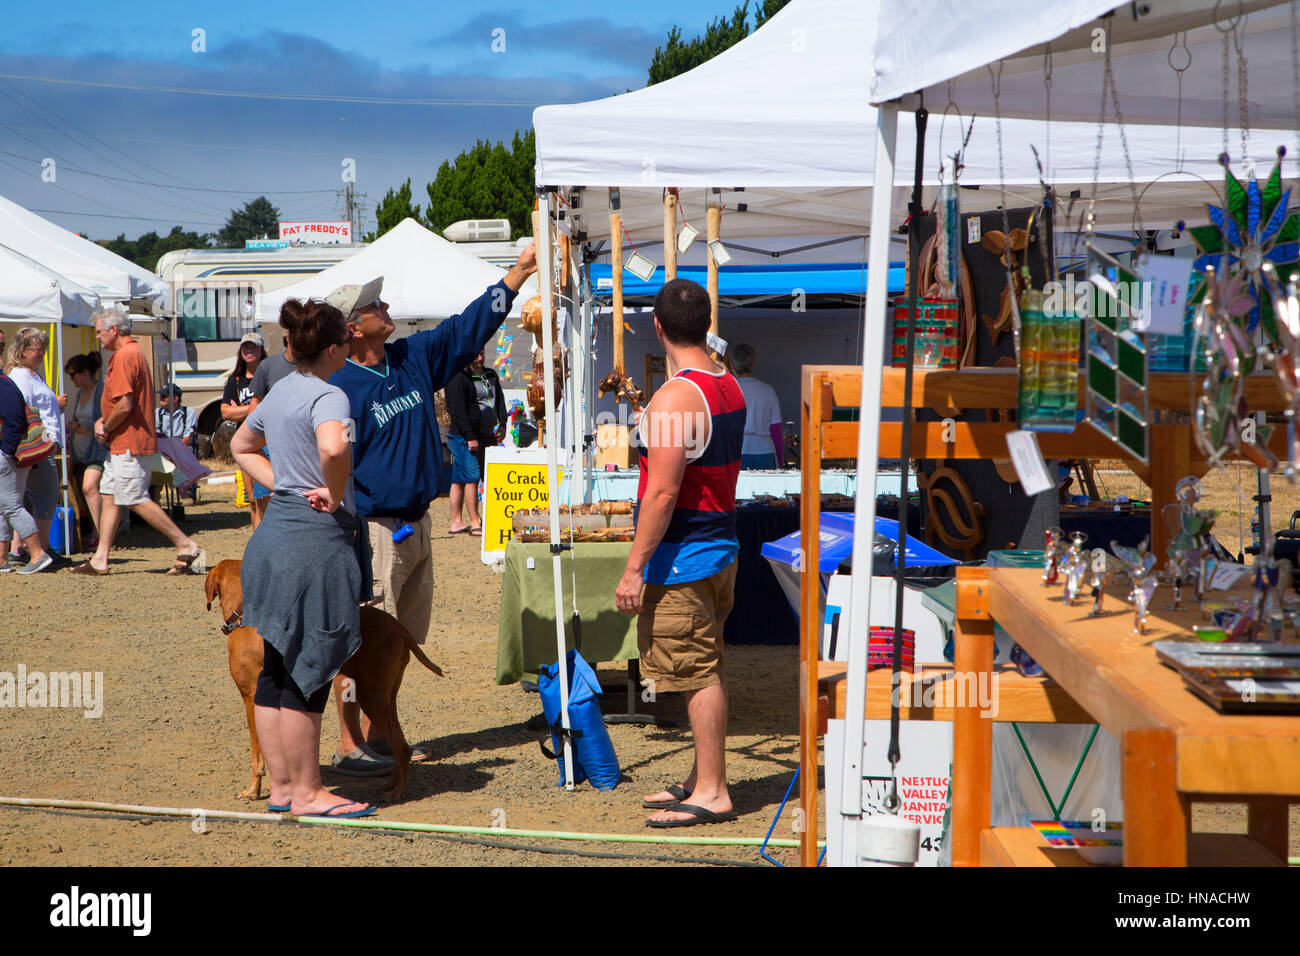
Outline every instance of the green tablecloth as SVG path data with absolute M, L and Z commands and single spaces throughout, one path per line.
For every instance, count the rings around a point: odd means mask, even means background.
M 497 684 L 509 684 L 556 661 L 555 613 L 552 562 L 548 543 L 523 544 L 512 539 L 506 547 L 498 637 Z M 615 591 L 631 549 L 631 543 L 576 543 L 572 551 L 565 551 L 561 559 L 566 647 L 572 648 L 572 584 L 575 574 L 578 584 L 578 603 L 582 632 L 582 655 L 589 663 L 637 659 L 636 618 L 615 609 Z M 527 567 L 529 557 L 533 559 L 533 569 Z

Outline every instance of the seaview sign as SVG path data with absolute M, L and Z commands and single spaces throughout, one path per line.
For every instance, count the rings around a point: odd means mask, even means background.
M 283 221 L 279 224 L 279 238 L 302 243 L 326 244 L 337 243 L 353 243 L 352 224 L 348 221 Z

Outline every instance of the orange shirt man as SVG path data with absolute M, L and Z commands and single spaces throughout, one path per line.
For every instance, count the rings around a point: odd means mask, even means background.
M 150 370 L 140 348 L 130 334 L 131 317 L 115 309 L 98 309 L 93 315 L 100 348 L 111 353 L 101 406 L 101 416 L 94 424 L 94 438 L 110 450 L 100 483 L 102 503 L 99 544 L 92 558 L 71 568 L 73 573 L 102 576 L 109 573 L 109 556 L 120 519 L 120 508 L 128 507 L 171 541 L 176 549 L 175 563 L 168 574 L 185 574 L 202 569 L 202 551 L 197 543 L 182 532 L 148 493 L 152 472 L 161 469 L 154 429 L 154 400 Z

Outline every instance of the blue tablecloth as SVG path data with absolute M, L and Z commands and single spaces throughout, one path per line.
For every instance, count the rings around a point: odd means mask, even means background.
M 1060 526 L 1067 536 L 1074 531 L 1082 531 L 1088 535 L 1086 546 L 1090 549 L 1099 547 L 1109 550 L 1112 540 L 1126 547 L 1135 547 L 1150 534 L 1150 515 L 1100 510 L 1067 512 L 1061 514 Z M 1042 548 L 1043 542 L 1022 542 L 1023 547 Z
M 801 493 L 801 476 L 799 470 L 750 470 L 741 472 L 737 484 L 737 500 L 748 500 L 761 494 L 776 497 Z M 596 472 L 593 476 L 593 501 L 635 501 L 639 476 L 639 469 L 629 469 L 616 472 Z M 822 494 L 838 494 L 851 497 L 856 494 L 858 481 L 856 471 L 834 470 L 822 470 L 819 488 Z M 901 476 L 896 472 L 882 472 L 877 475 L 877 493 L 898 495 Z M 573 498 L 569 497 L 568 484 L 570 477 L 567 473 L 561 485 L 560 498 L 562 502 L 583 500 L 579 488 L 575 488 Z M 915 477 L 911 476 L 910 486 L 915 490 Z

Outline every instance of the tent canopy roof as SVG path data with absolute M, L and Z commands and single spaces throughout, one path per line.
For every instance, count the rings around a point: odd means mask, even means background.
M 88 324 L 93 313 L 100 305 L 100 299 L 95 292 L 67 278 L 14 250 L 0 245 L 0 321 L 61 322 L 69 324 Z
M 984 5 L 881 0 L 794 0 L 750 36 L 697 68 L 652 87 L 592 102 L 537 108 L 537 184 L 582 187 L 573 215 L 590 240 L 609 239 L 609 186 L 620 186 L 622 222 L 633 242 L 662 237 L 662 190 L 681 187 L 685 216 L 703 235 L 705 202 L 724 200 L 722 239 L 863 234 L 866 230 L 873 182 L 876 111 L 868 103 L 877 21 L 904 22 L 920 31 L 938 18 L 970 20 L 989 33 L 1004 32 L 1008 20 L 987 16 Z M 988 89 L 988 76 L 968 85 L 976 117 L 961 182 L 984 188 L 961 193 L 962 208 L 975 212 L 1001 205 L 1000 181 L 1007 185 L 1007 205 L 1031 205 L 1040 201 L 1039 174 L 1030 145 L 1036 146 L 1061 197 L 1077 187 L 1085 198 L 1093 194 L 1100 78 L 1066 82 L 1067 56 L 1056 54 L 1051 132 L 1041 120 L 1005 119 L 1000 159 L 993 110 L 975 95 Z M 1222 130 L 1186 128 L 1179 133 L 1185 160 L 1180 174 L 1167 125 L 1125 127 L 1128 163 L 1114 127 L 1108 127 L 1098 170 L 1098 225 L 1119 231 L 1134 225 L 1134 194 L 1159 179 L 1141 198 L 1141 222 L 1151 229 L 1205 218 L 1204 202 L 1216 200 L 1210 183 L 1221 183 Z M 932 111 L 926 137 L 925 181 L 936 185 L 939 155 L 955 152 L 964 126 L 955 113 L 943 118 L 947 95 L 926 97 Z M 1036 110 L 1043 102 L 1042 54 L 1004 68 L 1003 101 L 1020 84 Z M 1201 52 L 1184 78 L 1186 100 L 1194 86 L 1212 101 L 1222 121 L 1222 96 L 1199 85 L 1217 85 L 1219 53 Z M 1266 167 L 1294 133 L 1255 130 L 1250 139 L 1251 156 Z M 916 149 L 914 125 L 900 117 L 897 156 L 907 169 Z M 902 220 L 911 185 L 899 182 L 892 195 L 893 221 Z M 1130 122 L 1141 100 L 1121 76 L 1121 106 Z M 1068 23 L 1055 5 L 1035 0 L 1007 0 L 1009 5 L 1050 8 L 1058 30 Z M 1066 0 L 1088 22 L 1105 3 Z M 1101 69 L 1101 58 L 1084 48 L 1078 69 Z M 1177 87 L 1166 61 L 1167 40 L 1153 59 Z M 972 109 L 959 95 L 962 117 L 969 124 Z M 1285 172 L 1300 171 L 1294 149 Z M 1080 122 L 1058 122 L 1069 109 Z M 1269 41 L 1289 47 L 1289 34 Z M 1256 43 L 1255 15 L 1246 20 Z M 931 5 L 959 11 L 926 12 Z
M 382 295 L 394 320 L 443 319 L 460 312 L 489 286 L 499 281 L 505 274 L 502 269 L 464 251 L 408 217 L 366 248 L 315 275 L 294 284 L 256 296 L 257 319 L 261 322 L 277 322 L 281 305 L 289 298 L 323 298 L 339 286 L 351 283 L 362 284 L 381 275 L 384 279 Z
M 921 90 L 932 110 L 952 100 L 968 112 L 994 115 L 993 76 L 987 65 L 1002 61 L 998 107 L 1003 117 L 1040 117 L 1046 114 L 1045 57 L 1050 43 L 1052 75 L 1051 117 L 1065 121 L 1096 121 L 1099 114 L 1105 58 L 1095 47 L 1097 29 L 1104 29 L 1125 122 L 1137 124 L 1223 126 L 1222 45 L 1229 18 L 1243 14 L 1239 29 L 1249 66 L 1250 124 L 1273 129 L 1291 128 L 1295 115 L 1292 74 L 1291 9 L 1284 0 L 1161 0 L 1117 4 L 1112 0 L 989 0 L 976 5 L 943 0 L 879 0 L 871 56 L 870 100 L 877 104 L 901 98 L 906 108 L 915 108 Z M 1238 124 L 1236 97 L 1236 53 L 1232 53 L 1229 123 Z M 1184 66 L 1181 109 L 1176 66 Z M 1170 49 L 1185 30 L 1187 49 Z
M 131 299 L 154 300 L 161 309 L 170 306 L 170 289 L 159 276 L 112 252 L 59 226 L 0 196 L 0 243 L 91 290 L 104 300 L 125 302 Z

